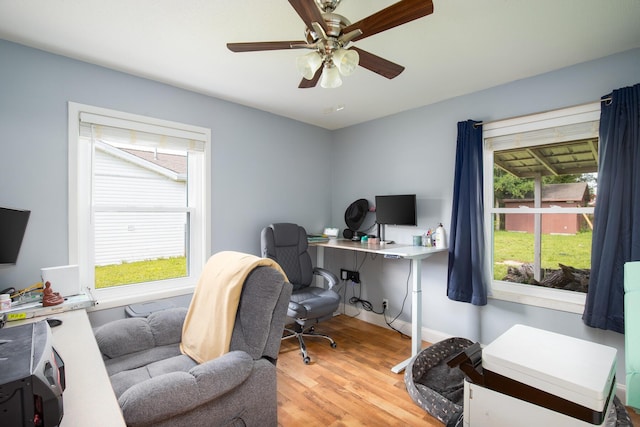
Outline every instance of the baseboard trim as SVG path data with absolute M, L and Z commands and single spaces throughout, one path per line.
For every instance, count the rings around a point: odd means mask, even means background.
M 357 318 L 364 321 L 387 329 L 391 329 L 387 324 L 383 315 L 356 308 L 352 305 L 347 305 L 340 303 L 339 310 L 336 314 L 345 315 Z M 451 337 L 453 336 L 429 328 L 421 327 L 421 336 L 423 342 L 434 343 Z M 392 327 L 408 336 L 411 336 L 411 323 L 399 319 L 392 323 Z

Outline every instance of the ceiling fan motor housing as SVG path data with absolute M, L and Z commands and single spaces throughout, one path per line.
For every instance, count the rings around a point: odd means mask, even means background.
M 343 16 L 332 12 L 322 13 L 322 17 L 326 25 L 326 36 L 329 38 L 337 38 L 342 34 L 342 29 L 351 24 L 350 21 Z M 308 43 L 314 43 L 323 38 L 322 35 L 317 33 L 311 28 L 305 28 L 305 37 Z

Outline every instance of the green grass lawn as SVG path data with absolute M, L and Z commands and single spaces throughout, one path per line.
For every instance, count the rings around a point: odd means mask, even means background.
M 541 246 L 541 256 L 542 268 L 559 269 L 559 263 L 581 269 L 590 268 L 592 231 L 587 232 L 581 232 L 575 235 L 542 235 Z M 499 280 L 506 275 L 507 267 L 503 262 L 512 261 L 526 263 L 533 263 L 534 234 L 503 231 L 494 231 L 494 277 Z
M 95 272 L 96 288 L 104 288 L 114 286 L 183 277 L 187 275 L 186 257 L 174 257 L 163 259 L 135 262 L 96 267 Z M 559 263 L 577 268 L 590 268 L 592 232 L 582 232 L 575 235 L 542 235 L 542 268 L 551 269 L 557 269 Z M 524 263 L 533 263 L 533 234 L 502 231 L 494 231 L 494 277 L 499 280 L 507 274 L 507 265 L 503 262 L 508 261 Z
M 187 272 L 186 257 L 173 257 L 153 260 L 134 262 L 103 266 L 96 266 L 95 271 L 95 280 L 96 288 L 103 288 L 115 286 L 176 278 L 186 276 Z

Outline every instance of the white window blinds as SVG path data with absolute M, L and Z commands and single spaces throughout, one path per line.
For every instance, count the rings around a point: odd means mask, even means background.
M 525 132 L 496 136 L 485 139 L 486 148 L 498 150 L 508 148 L 548 145 L 566 142 L 593 139 L 597 139 L 599 130 L 599 120 L 585 122 L 553 127 Z
M 162 148 L 195 152 L 203 152 L 208 137 L 205 133 L 179 126 L 169 126 L 165 124 L 156 124 L 85 112 L 80 112 L 80 136 L 100 140 L 104 139 L 116 144 L 139 145 L 147 147 Z

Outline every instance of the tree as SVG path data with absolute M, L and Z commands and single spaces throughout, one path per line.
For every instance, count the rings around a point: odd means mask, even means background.
M 512 199 L 531 198 L 534 190 L 534 180 L 531 178 L 520 178 L 509 173 L 498 167 L 494 167 L 494 196 L 498 206 L 503 199 Z M 542 177 L 542 184 L 555 184 L 564 183 L 587 182 L 590 193 L 593 192 L 593 188 L 596 178 L 594 174 L 577 174 L 572 175 L 551 175 Z
M 496 202 L 499 204 L 502 199 L 511 199 L 524 198 L 525 196 L 533 191 L 534 185 L 533 180 L 529 179 L 520 178 L 507 172 L 500 168 L 494 167 L 494 197 L 496 198 Z

